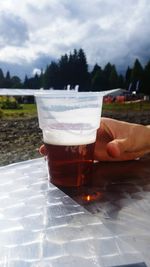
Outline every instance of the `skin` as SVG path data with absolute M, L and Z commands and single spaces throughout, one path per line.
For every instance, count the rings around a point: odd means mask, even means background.
M 100 128 L 98 129 L 95 150 L 95 159 L 102 161 L 121 161 L 132 160 L 140 157 L 150 152 L 150 127 L 141 125 L 107 118 L 102 118 Z
M 112 119 L 108 118 L 101 118 L 100 128 L 98 128 L 95 148 L 94 159 L 100 161 L 124 161 L 133 160 L 142 156 L 150 152 L 150 126 L 146 126 Z M 43 144 L 38 151 L 43 155 L 47 155 L 46 149 Z

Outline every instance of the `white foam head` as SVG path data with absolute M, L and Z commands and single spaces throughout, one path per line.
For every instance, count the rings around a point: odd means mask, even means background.
M 74 145 L 89 144 L 95 142 L 97 129 L 99 128 L 100 122 L 101 113 L 102 105 L 102 95 L 99 93 L 85 93 L 75 92 L 77 93 L 57 94 L 50 94 L 38 95 L 36 99 L 37 103 L 39 123 L 40 127 L 43 132 L 43 138 L 45 143 L 59 145 Z
M 65 145 L 69 146 L 76 145 L 81 145 L 94 143 L 96 139 L 96 130 L 80 132 L 79 131 L 75 131 L 51 130 L 52 131 L 43 130 L 43 139 L 44 143 L 56 145 Z

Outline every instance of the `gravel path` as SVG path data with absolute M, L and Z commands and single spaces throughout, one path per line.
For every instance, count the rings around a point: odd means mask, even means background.
M 39 130 L 38 122 L 37 118 L 33 118 L 29 119 L 18 119 L 6 120 L 2 119 L 0 122 L 0 166 L 6 165 L 12 163 L 40 157 L 38 149 L 42 142 L 42 134 L 40 128 Z M 103 112 L 102 116 L 114 118 L 130 122 L 140 123 L 145 125 L 150 123 L 150 111 L 145 112 L 128 112 L 124 113 L 114 112 Z

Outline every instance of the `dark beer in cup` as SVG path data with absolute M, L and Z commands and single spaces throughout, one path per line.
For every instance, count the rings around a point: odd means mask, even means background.
M 51 182 L 57 186 L 70 187 L 75 187 L 87 184 L 90 179 L 90 178 L 92 171 L 93 158 L 94 148 L 95 143 L 91 143 L 93 144 L 75 145 L 61 145 L 45 144 L 47 152 L 47 157 L 49 172 L 49 176 L 50 182 Z
M 47 152 L 47 157 L 49 172 L 49 179 L 54 185 L 65 187 L 75 187 L 87 184 L 92 179 L 90 179 L 93 162 L 94 145 L 96 141 L 97 128 L 99 128 L 102 108 L 102 94 L 99 92 L 74 92 L 62 90 L 58 90 L 58 93 L 53 90 L 45 93 L 43 89 L 40 93 L 36 94 L 37 109 L 38 113 L 39 125 L 43 133 L 43 140 L 46 146 Z

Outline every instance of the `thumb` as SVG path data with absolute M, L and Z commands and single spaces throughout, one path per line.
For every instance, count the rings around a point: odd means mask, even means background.
M 125 137 L 124 139 L 115 139 L 107 144 L 107 152 L 109 155 L 110 156 L 114 158 L 121 157 L 119 156 L 128 150 L 128 141 Z

